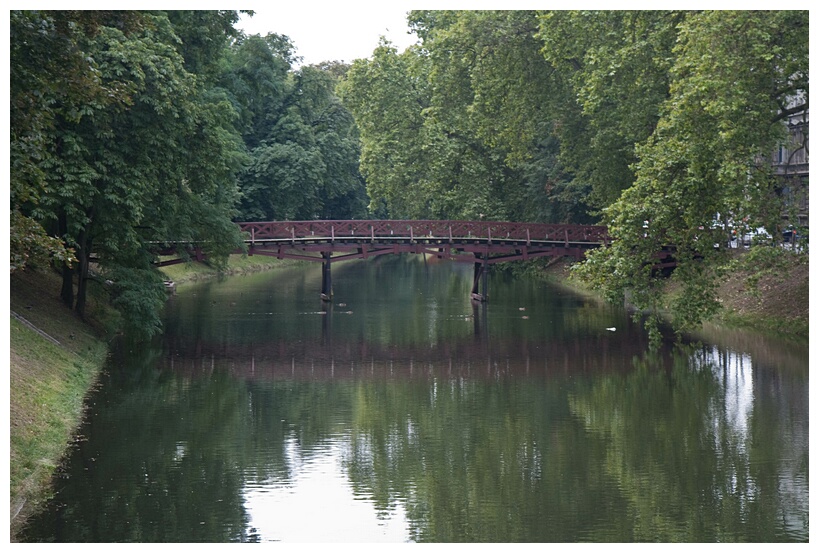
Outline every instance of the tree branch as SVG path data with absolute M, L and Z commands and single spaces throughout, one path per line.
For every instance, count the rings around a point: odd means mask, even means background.
M 791 116 L 792 115 L 808 111 L 808 102 L 806 101 L 805 103 L 783 110 L 772 119 L 771 122 L 775 123 Z

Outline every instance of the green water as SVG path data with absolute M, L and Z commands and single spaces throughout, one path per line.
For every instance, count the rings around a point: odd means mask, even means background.
M 808 347 L 713 328 L 686 347 L 648 353 L 646 335 L 622 309 L 600 305 L 545 284 L 493 272 L 486 305 L 470 302 L 471 265 L 426 262 L 418 255 L 334 264 L 332 304 L 319 300 L 321 269 L 313 265 L 181 287 L 168 303 L 165 335 L 151 344 L 118 343 L 98 391 L 90 398 L 87 422 L 57 478 L 55 500 L 27 528 L 27 541 L 88 542 L 749 542 L 809 540 Z

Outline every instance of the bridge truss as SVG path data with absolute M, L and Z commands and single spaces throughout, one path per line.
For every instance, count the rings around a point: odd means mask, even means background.
M 323 263 L 322 298 L 329 300 L 332 294 L 331 263 L 353 259 L 366 259 L 382 255 L 406 253 L 425 254 L 458 262 L 473 263 L 475 268 L 472 297 L 481 301 L 487 298 L 487 275 L 490 264 L 532 259 L 545 256 L 556 257 L 570 256 L 580 261 L 588 250 L 605 245 L 609 240 L 605 226 L 484 221 L 396 220 L 316 220 L 308 221 L 238 222 L 244 236 L 248 255 L 261 255 Z M 163 263 L 168 264 L 180 261 L 172 260 Z
M 452 261 L 473 263 L 475 267 L 472 296 L 476 300 L 486 300 L 488 266 L 497 263 L 531 259 L 546 256 L 569 256 L 582 260 L 586 251 L 607 243 L 606 227 L 598 226 L 522 223 L 488 221 L 386 220 L 337 221 L 247 222 L 238 224 L 247 237 L 248 255 L 266 255 L 284 258 L 323 262 L 322 297 L 329 298 L 332 293 L 330 265 L 335 262 L 353 259 L 365 259 L 386 254 L 412 253 L 425 254 Z

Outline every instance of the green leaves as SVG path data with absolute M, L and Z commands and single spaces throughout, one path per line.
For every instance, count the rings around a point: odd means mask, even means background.
M 553 124 L 550 99 L 555 85 L 551 68 L 540 53 L 541 44 L 536 38 L 538 23 L 535 12 L 511 11 L 419 11 L 409 13 L 410 24 L 424 43 L 400 53 L 384 42 L 375 50 L 371 60 L 357 60 L 339 89 L 344 101 L 355 116 L 361 132 L 362 148 L 361 165 L 373 206 L 383 202 L 394 217 L 519 219 L 555 221 L 573 219 L 586 209 L 576 207 L 577 196 L 567 192 L 562 166 L 556 161 L 557 145 L 550 137 Z
M 584 274 L 614 296 L 629 290 L 638 298 L 640 309 L 657 305 L 659 284 L 656 275 L 628 282 L 607 274 L 614 263 L 629 260 L 630 270 L 652 265 L 652 256 L 662 244 L 676 246 L 678 265 L 673 279 L 682 287 L 671 307 L 680 328 L 693 328 L 714 314 L 718 307 L 715 295 L 718 276 L 714 270 L 721 253 L 713 248 L 712 223 L 718 216 L 774 229 L 781 223 L 782 207 L 770 164 L 765 162 L 786 130 L 779 120 L 782 107 L 799 100 L 799 87 L 807 86 L 806 13 L 788 12 L 689 12 L 678 25 L 669 77 L 668 99 L 661 105 L 655 132 L 635 145 L 634 182 L 605 210 L 611 235 L 617 240 L 611 248 L 594 252 Z M 789 74 L 782 73 L 782 62 L 789 64 Z M 637 221 L 644 219 L 650 223 L 642 229 Z
M 290 71 L 294 48 L 287 37 L 270 34 L 263 38 L 259 36 L 244 37 L 231 46 L 222 83 L 241 115 L 241 128 L 248 155 L 238 179 L 240 197 L 238 218 L 242 220 L 271 220 L 360 217 L 367 215 L 363 181 L 358 169 L 359 152 L 357 131 L 351 115 L 335 95 L 336 83 L 347 68 L 335 65 L 301 67 L 298 71 Z
M 148 241 L 188 240 L 202 243 L 207 251 L 223 258 L 240 244 L 237 228 L 230 223 L 236 196 L 235 172 L 239 169 L 243 147 L 234 127 L 236 113 L 224 94 L 211 94 L 203 87 L 208 81 L 187 71 L 175 29 L 165 15 L 129 12 L 14 12 L 13 21 L 18 42 L 12 59 L 14 100 L 22 109 L 12 134 L 12 149 L 15 166 L 12 206 L 20 211 L 16 259 L 25 260 L 33 250 L 23 251 L 26 243 L 35 243 L 35 249 L 51 248 L 51 257 L 68 263 L 71 254 L 38 231 L 24 215 L 31 215 L 47 226 L 57 225 L 62 243 L 75 247 L 79 262 L 77 310 L 82 312 L 90 253 L 96 254 L 100 270 L 111 275 L 118 289 L 113 301 L 126 312 L 124 319 L 143 322 L 148 333 L 157 331 L 157 309 L 165 295 L 149 265 Z M 72 270 L 64 269 L 64 299 L 71 301 Z M 221 13 L 214 19 L 228 26 L 235 14 Z M 212 38 L 227 32 L 223 25 L 204 34 Z M 186 44 L 185 54 L 196 58 L 196 44 Z M 51 63 L 50 54 L 63 63 Z

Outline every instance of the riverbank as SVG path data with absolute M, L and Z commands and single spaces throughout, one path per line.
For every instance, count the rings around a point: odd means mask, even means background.
M 107 356 L 109 342 L 117 328 L 119 315 L 105 305 L 104 294 L 98 298 L 90 291 L 87 322 L 83 321 L 59 299 L 60 276 L 50 271 L 26 271 L 10 278 L 10 540 L 15 541 L 27 518 L 38 510 L 51 496 L 51 478 L 73 440 L 82 421 L 85 398 L 96 382 Z M 257 272 L 291 265 L 299 262 L 268 257 L 232 255 L 227 268 L 221 272 L 204 263 L 194 262 L 161 268 L 168 279 L 180 283 L 217 277 L 221 275 Z
M 167 279 L 177 284 L 220 277 L 225 275 L 246 274 L 290 266 L 301 262 L 296 260 L 278 259 L 274 257 L 258 255 L 252 256 L 246 256 L 238 254 L 229 255 L 227 268 L 221 271 L 205 263 L 195 261 L 162 267 L 160 269 Z
M 798 256 L 786 252 L 782 255 L 770 255 L 771 251 L 762 248 L 755 250 L 734 250 L 724 268 L 725 276 L 717 292 L 723 308 L 710 323 L 733 328 L 750 330 L 782 338 L 807 342 L 809 331 L 809 266 L 807 256 Z M 571 272 L 572 261 L 565 259 L 550 264 L 544 270 L 545 275 L 551 280 L 568 286 L 576 292 L 586 295 L 596 295 Z M 669 281 L 665 298 L 670 298 L 675 292 L 673 282 Z
M 11 276 L 10 297 L 11 320 L 10 325 L 10 532 L 12 542 L 28 515 L 36 511 L 49 497 L 51 478 L 81 422 L 84 399 L 96 380 L 107 354 L 108 346 L 101 316 L 94 324 L 85 323 L 59 300 L 60 279 L 57 274 L 45 272 L 27 272 Z

